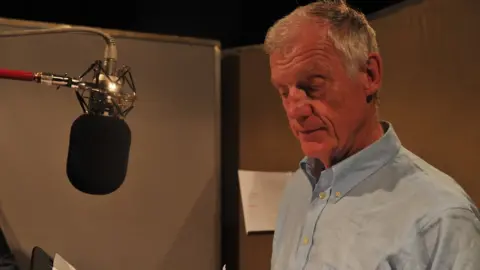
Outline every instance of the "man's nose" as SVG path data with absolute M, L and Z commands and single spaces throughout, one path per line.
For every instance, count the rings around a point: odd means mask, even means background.
M 304 91 L 293 86 L 289 91 L 289 95 L 288 95 L 286 104 L 287 114 L 289 118 L 298 119 L 298 120 L 303 119 L 311 115 L 312 111 L 311 107 L 309 103 L 309 99 Z

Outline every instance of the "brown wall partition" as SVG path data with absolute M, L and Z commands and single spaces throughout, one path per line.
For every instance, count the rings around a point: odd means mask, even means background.
M 466 190 L 476 202 L 480 204 L 480 174 L 477 168 L 480 145 L 480 127 L 478 123 L 480 116 L 480 82 L 478 74 L 480 39 L 478 10 L 480 10 L 480 1 L 466 0 L 436 0 L 408 1 L 371 16 L 371 21 L 377 33 L 384 62 L 384 83 L 381 95 L 381 118 L 392 122 L 404 145 L 435 166 L 454 177 Z M 224 75 L 230 78 L 236 76 L 238 96 L 239 142 L 239 168 L 266 171 L 295 170 L 302 155 L 297 143 L 289 131 L 279 98 L 269 82 L 268 58 L 262 51 L 261 46 L 252 46 L 224 52 Z M 269 270 L 272 235 L 245 235 L 240 208 L 238 222 L 238 270 Z M 232 187 L 237 179 L 231 178 Z

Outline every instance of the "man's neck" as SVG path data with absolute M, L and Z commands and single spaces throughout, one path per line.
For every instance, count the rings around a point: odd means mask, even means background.
M 364 125 L 358 130 L 352 140 L 348 145 L 349 147 L 340 155 L 332 158 L 330 164 L 325 164 L 325 167 L 330 167 L 338 163 L 359 152 L 365 148 L 379 140 L 384 134 L 383 128 L 380 122 L 377 117 L 375 117 Z

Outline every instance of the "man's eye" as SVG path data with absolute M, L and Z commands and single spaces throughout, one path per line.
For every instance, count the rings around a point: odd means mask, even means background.
M 300 85 L 299 84 L 298 89 L 300 89 L 306 93 L 308 93 L 306 94 L 312 93 L 318 90 L 319 89 L 312 85 Z
M 305 92 L 306 96 L 313 98 L 321 96 L 324 91 L 323 92 L 324 87 L 320 85 L 302 85 L 304 86 L 299 86 L 298 88 Z

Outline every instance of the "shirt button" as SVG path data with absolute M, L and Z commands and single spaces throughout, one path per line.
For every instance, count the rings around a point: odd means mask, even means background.
M 324 192 L 320 192 L 319 197 L 319 198 L 323 200 L 324 198 L 325 200 L 326 194 L 325 192 Z
M 305 244 L 305 245 L 309 243 L 309 239 L 306 237 L 304 237 L 303 240 L 303 244 Z
M 335 195 L 338 199 L 341 195 L 341 193 L 340 192 L 336 192 Z

